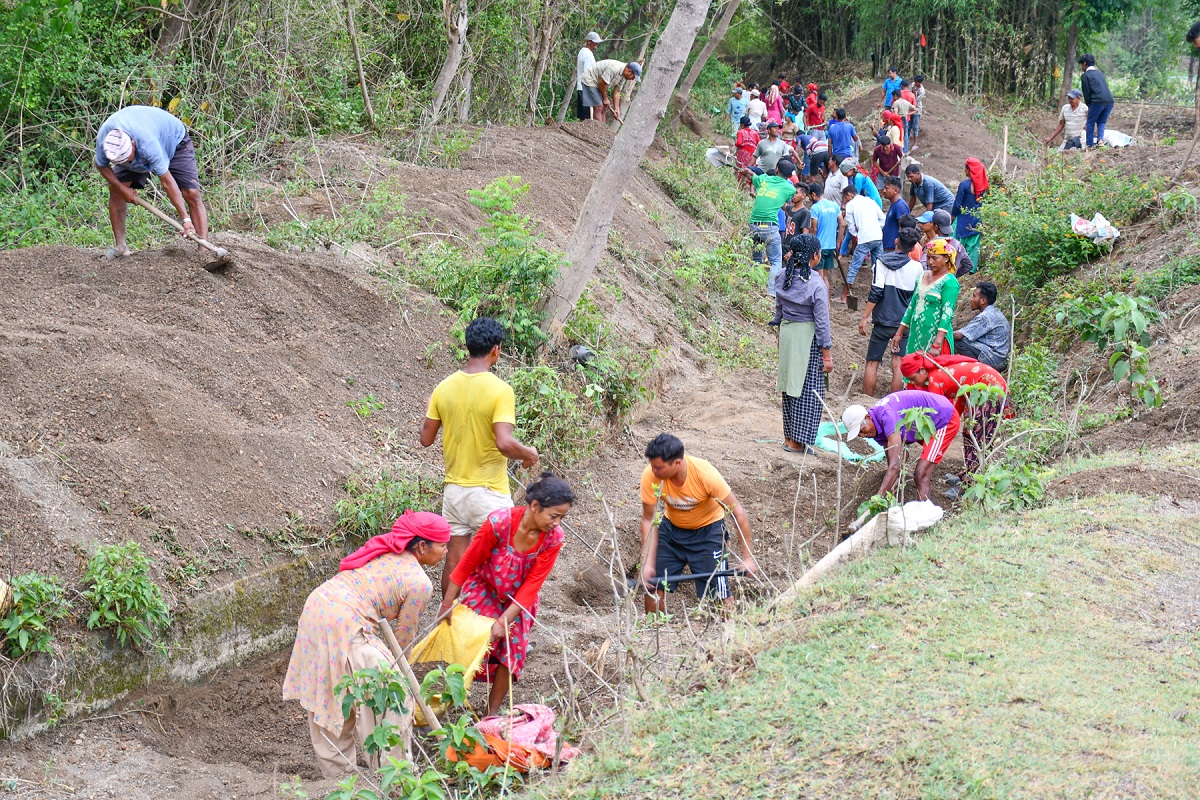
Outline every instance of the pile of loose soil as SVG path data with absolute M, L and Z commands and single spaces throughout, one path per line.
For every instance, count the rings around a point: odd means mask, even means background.
M 36 569 L 78 578 L 78 553 L 99 544 L 131 539 L 140 541 L 167 566 L 192 558 L 223 574 L 261 563 L 273 547 L 259 532 L 277 530 L 296 517 L 326 530 L 342 477 L 377 451 L 376 429 L 397 427 L 404 441 L 423 412 L 426 394 L 449 365 L 433 370 L 423 362 L 427 344 L 445 339 L 446 324 L 428 298 L 405 298 L 403 311 L 376 291 L 361 262 L 325 255 L 283 255 L 246 237 L 225 236 L 223 240 L 236 254 L 238 265 L 219 275 L 201 269 L 203 258 L 181 244 L 109 263 L 89 252 L 63 247 L 26 249 L 0 254 L 6 311 L 0 325 L 0 491 L 0 561 L 11 574 Z M 366 423 L 346 404 L 370 394 L 383 404 Z

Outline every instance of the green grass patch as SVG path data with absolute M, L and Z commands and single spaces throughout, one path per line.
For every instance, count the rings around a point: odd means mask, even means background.
M 1174 292 L 1187 286 L 1200 284 L 1200 254 L 1192 254 L 1173 259 L 1161 267 L 1146 274 L 1137 279 L 1136 286 L 1139 292 L 1160 302 Z
M 720 229 L 743 224 L 748 220 L 752 201 L 746 192 L 738 188 L 735 176 L 731 169 L 713 167 L 704 154 L 710 144 L 685 133 L 668 138 L 676 151 L 675 156 L 644 165 L 647 171 L 672 199 L 678 207 L 700 221 Z
M 718 665 L 687 665 L 678 687 L 660 687 L 649 704 L 607 735 L 546 796 L 577 798 L 695 796 L 734 798 L 827 797 L 884 798 L 1059 798 L 1128 796 L 1186 797 L 1200 780 L 1200 637 L 1177 626 L 1189 598 L 1170 582 L 1194 574 L 1198 564 L 1179 555 L 1200 546 L 1200 524 L 1179 516 L 1157 517 L 1152 499 L 1106 497 L 985 519 L 958 517 L 904 549 L 885 550 L 853 564 L 768 621 L 764 612 L 735 629 L 729 649 L 714 655 Z
M 337 519 L 334 530 L 335 534 L 357 540 L 362 540 L 387 532 L 403 511 L 409 509 L 416 511 L 439 511 L 442 488 L 442 480 L 423 478 L 396 467 L 385 467 L 379 469 L 351 474 L 342 485 L 346 496 L 336 501 L 335 512 Z

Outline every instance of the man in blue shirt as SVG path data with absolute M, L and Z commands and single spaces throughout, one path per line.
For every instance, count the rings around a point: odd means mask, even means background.
M 133 105 L 117 111 L 104 122 L 97 133 L 94 164 L 109 185 L 109 216 L 115 240 L 115 252 L 123 257 L 131 254 L 126 242 L 127 203 L 136 203 L 136 190 L 145 188 L 150 174 L 158 176 L 162 187 L 181 218 L 184 236 L 207 238 L 207 214 L 201 198 L 194 148 L 187 130 L 180 120 L 165 110 L 149 106 Z
M 736 138 L 740 125 L 740 121 L 741 117 L 746 115 L 748 101 L 744 99 L 743 90 L 741 87 L 735 87 L 732 92 L 732 96 L 727 105 L 727 112 L 731 120 L 733 135 Z
M 904 216 L 910 213 L 910 209 L 906 202 L 901 198 L 901 190 L 902 186 L 899 177 L 893 176 L 884 177 L 883 194 L 890 204 L 887 212 L 882 230 L 883 236 L 882 240 L 884 252 L 894 251 L 896 238 L 899 231 L 899 220 Z
M 904 171 L 911 185 L 909 203 L 910 207 L 915 206 L 918 201 L 929 211 L 944 210 L 949 213 L 954 205 L 954 196 L 943 183 L 930 176 L 924 176 L 919 165 L 911 163 Z
M 824 190 L 821 184 L 813 182 L 806 187 L 810 204 L 811 232 L 819 238 L 822 256 L 820 263 L 814 269 L 818 270 L 826 283 L 827 289 L 831 290 L 830 283 L 830 272 L 837 268 L 836 256 L 837 252 L 837 235 L 841 210 L 839 205 L 823 197 Z
M 835 119 L 829 123 L 828 136 L 833 157 L 840 163 L 847 158 L 853 158 L 855 151 L 855 144 L 859 139 L 854 125 L 846 119 L 846 112 L 844 108 L 837 108 L 835 112 Z
M 901 87 L 901 79 L 895 66 L 888 67 L 888 77 L 883 83 L 883 96 L 881 102 L 883 108 L 890 109 L 892 104 L 892 97 L 894 92 L 900 91 Z

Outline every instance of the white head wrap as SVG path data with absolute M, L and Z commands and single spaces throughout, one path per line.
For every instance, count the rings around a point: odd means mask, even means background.
M 130 136 L 124 131 L 120 129 L 114 129 L 108 133 L 103 142 L 103 150 L 106 158 L 111 162 L 118 164 L 123 164 L 130 160 L 133 154 L 133 145 Z

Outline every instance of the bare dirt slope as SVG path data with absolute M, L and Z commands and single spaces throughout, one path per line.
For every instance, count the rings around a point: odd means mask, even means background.
M 965 159 L 976 157 L 989 166 L 1002 150 L 1002 141 L 981 121 L 985 112 L 962 99 L 954 96 L 938 84 L 926 80 L 926 95 L 916 150 L 911 155 L 924 166 L 924 171 L 941 180 L 953 192 L 964 176 Z M 880 90 L 873 89 L 845 104 L 848 117 L 854 122 L 865 147 L 874 148 L 874 136 L 881 126 Z M 1010 155 L 1008 159 L 1009 173 L 1025 171 L 1031 165 Z

